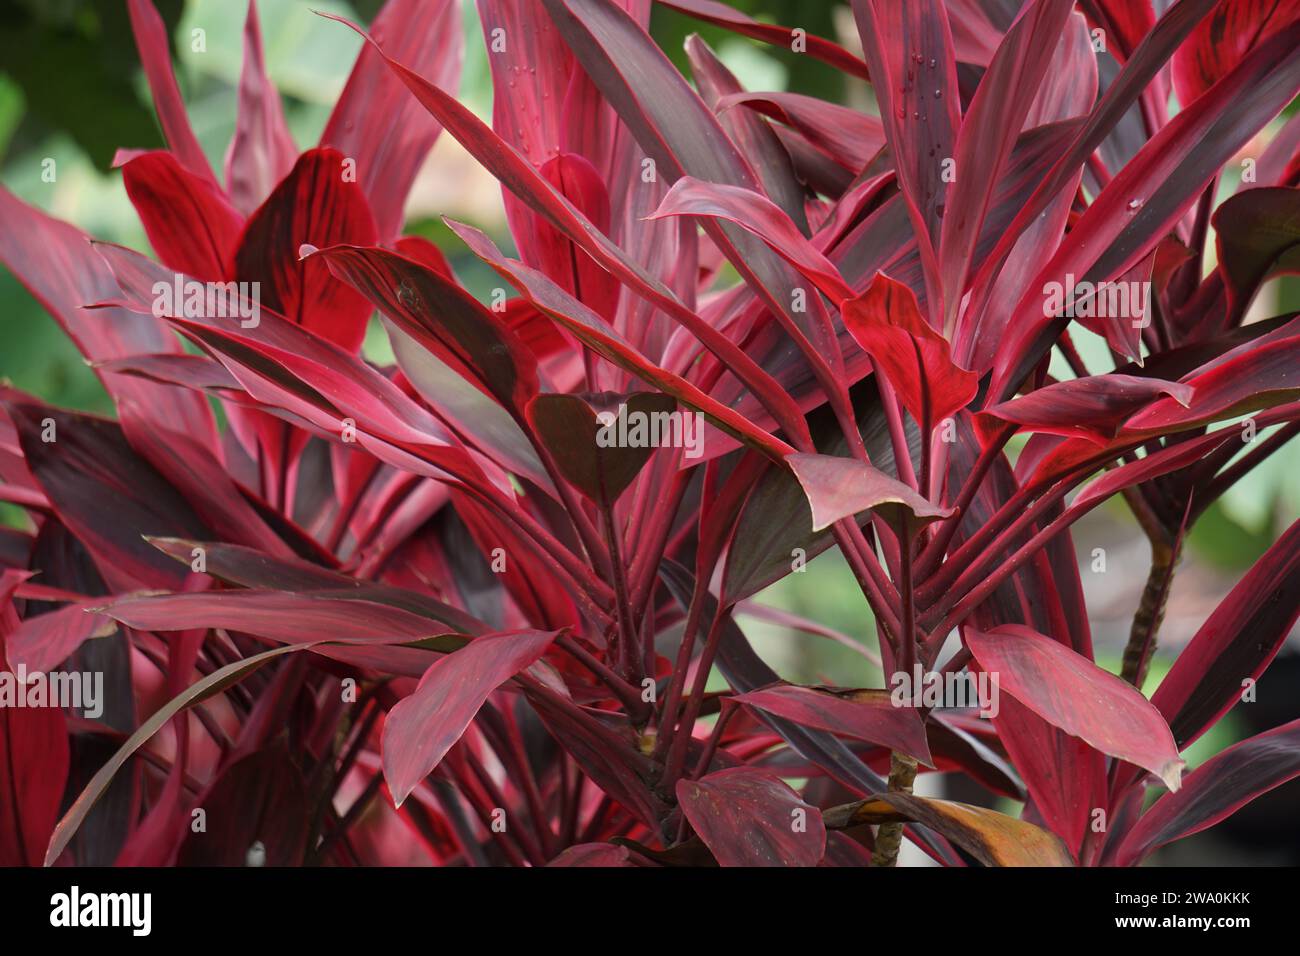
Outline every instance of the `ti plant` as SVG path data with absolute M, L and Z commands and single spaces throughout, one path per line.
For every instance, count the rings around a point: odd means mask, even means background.
M 249 4 L 236 130 L 219 177 L 191 130 L 151 0 L 128 5 L 167 150 L 120 152 L 116 163 L 157 258 L 97 241 L 0 191 L 0 256 L 73 339 L 116 403 L 115 421 L 55 408 L 7 387 L 0 408 L 0 496 L 26 511 L 26 526 L 0 532 L 0 625 L 11 701 L 70 673 L 102 677 L 102 705 L 0 707 L 0 863 L 893 866 L 904 840 L 945 865 L 1131 865 L 1300 774 L 1300 719 L 1232 746 L 1185 775 L 1181 753 L 1241 700 L 1287 639 L 1300 607 L 1300 523 L 1292 524 L 1204 622 L 1148 699 L 1142 690 L 1183 541 L 1207 506 L 1300 429 L 1300 319 L 1251 310 L 1266 282 L 1300 262 L 1300 120 L 1283 114 L 1300 89 L 1300 3 L 1283 0 L 852 0 L 860 47 L 753 19 L 711 0 L 663 0 L 664 7 L 828 63 L 875 100 L 870 111 L 793 92 L 748 91 L 698 36 L 687 41 L 688 77 L 650 39 L 651 0 L 477 0 L 495 92 L 491 126 L 456 99 L 464 36 L 456 0 L 388 0 L 317 145 L 299 154 L 263 65 L 256 10 Z M 838 688 L 787 683 L 754 650 L 736 618 L 762 589 L 832 548 L 852 571 L 882 668 L 837 674 Z M 437 245 L 402 231 L 405 194 L 439 133 L 450 135 L 501 183 L 512 250 L 467 223 L 447 221 L 457 246 L 501 276 L 488 302 L 470 295 Z M 1151 570 L 1117 676 L 1096 664 L 1070 525 L 1116 495 L 1151 541 Z M 982 807 L 913 794 L 918 773 L 966 775 L 990 796 Z M 1000 692 L 996 707 L 957 707 L 921 691 L 965 675 Z M 359 351 L 375 312 L 397 359 L 385 368 Z M 1081 328 L 1104 339 L 1114 368 L 1087 368 L 1074 343 Z

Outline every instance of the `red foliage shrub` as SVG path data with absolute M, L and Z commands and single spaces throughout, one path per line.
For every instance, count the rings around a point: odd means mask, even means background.
M 1006 24 L 978 0 L 853 0 L 863 58 L 825 39 L 754 21 L 708 0 L 668 0 L 665 5 L 870 79 L 879 115 L 793 93 L 747 92 L 698 37 L 688 43 L 693 85 L 648 36 L 649 0 L 478 0 L 497 94 L 491 128 L 454 98 L 463 50 L 455 0 L 388 0 L 318 145 L 296 156 L 249 12 L 237 127 L 219 179 L 191 133 L 152 3 L 130 0 L 137 42 L 169 149 L 119 154 L 119 167 L 158 260 L 87 237 L 0 191 L 0 257 L 71 335 L 117 404 L 116 421 L 58 409 L 7 387 L 0 410 L 0 496 L 27 509 L 29 528 L 1 532 L 0 625 L 11 693 L 56 692 L 55 674 L 97 674 L 100 700 L 0 707 L 0 863 L 273 864 L 892 865 L 905 837 L 942 863 L 1131 865 L 1300 773 L 1300 719 L 1235 745 L 1185 776 L 1180 752 L 1214 725 L 1272 661 L 1300 609 L 1300 523 L 1290 527 L 1212 613 L 1148 700 L 1141 688 L 1186 530 L 1224 490 L 1298 431 L 1300 319 L 1243 320 L 1264 281 L 1292 266 L 1300 239 L 1300 120 L 1290 118 L 1261 150 L 1260 134 L 1300 90 L 1300 3 L 1180 0 L 1158 18 L 1145 0 L 1031 0 Z M 780 681 L 734 621 L 742 602 L 825 550 L 837 549 L 859 583 L 889 681 L 873 689 L 803 687 Z M 470 294 L 435 245 L 402 233 L 402 206 L 418 166 L 443 130 L 501 181 L 515 254 L 466 223 L 448 226 L 504 282 L 486 305 Z M 1152 567 L 1119 677 L 1096 665 L 1070 527 L 1074 520 L 1120 494 L 1151 541 Z M 915 774 L 958 773 L 1026 807 L 1017 817 L 911 793 Z M 930 695 L 934 676 L 968 674 L 997 695 L 965 709 Z M 1106 339 L 1115 369 L 1090 373 L 1071 342 L 1075 323 Z M 359 349 L 375 309 L 394 345 L 396 367 L 371 364 Z M 1217 203 L 1224 170 L 1249 168 L 1236 192 Z M 1075 374 L 1048 374 L 1054 348 Z

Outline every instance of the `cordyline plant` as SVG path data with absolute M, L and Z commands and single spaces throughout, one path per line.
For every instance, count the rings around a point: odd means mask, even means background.
M 389 0 L 316 147 L 298 153 L 263 65 L 256 14 L 250 4 L 235 134 L 218 178 L 191 132 L 168 58 L 166 33 L 149 0 L 129 0 L 137 42 L 168 150 L 120 152 L 117 164 L 158 259 L 95 241 L 0 192 L 0 257 L 72 336 L 116 402 L 116 421 L 54 408 L 9 388 L 0 407 L 0 490 L 30 516 L 28 529 L 4 531 L 0 607 L 10 706 L 0 708 L 0 862 L 12 864 L 894 865 L 904 838 L 942 864 L 1130 865 L 1300 774 L 1300 719 L 1230 747 L 1184 776 L 1180 753 L 1242 699 L 1279 650 L 1300 608 L 1300 523 L 1291 525 L 1205 621 L 1148 700 L 1141 689 L 1186 531 L 1217 497 L 1300 429 L 1300 319 L 1244 320 L 1264 281 L 1293 265 L 1300 240 L 1300 120 L 1260 136 L 1300 90 L 1300 3 L 1283 0 L 1026 0 L 853 0 L 863 57 L 801 29 L 760 23 L 711 0 L 668 0 L 672 9 L 817 59 L 871 84 L 875 113 L 794 93 L 746 91 L 703 41 L 691 38 L 685 78 L 648 36 L 650 0 L 478 0 L 496 93 L 490 128 L 455 98 L 463 36 L 455 0 Z M 781 681 L 734 621 L 758 591 L 831 548 L 851 567 L 877 638 L 886 686 L 809 687 Z M 515 257 L 469 224 L 448 226 L 503 282 L 487 305 L 469 294 L 434 244 L 402 233 L 402 204 L 419 165 L 444 130 L 501 182 Z M 1096 665 L 1069 526 L 1118 494 L 1151 541 L 1152 563 L 1118 677 Z M 920 771 L 961 774 L 1025 807 L 1019 817 L 911 793 Z M 965 673 L 1000 691 L 995 708 L 939 706 L 923 691 Z M 1070 339 L 1075 323 L 1105 339 L 1115 368 L 1087 369 Z M 392 342 L 396 368 L 361 358 L 362 334 L 376 310 Z M 96 704 L 56 699 L 58 675 L 103 678 Z M 1240 166 L 1241 187 L 1219 203 L 1225 169 Z M 1048 374 L 1054 349 L 1073 377 Z

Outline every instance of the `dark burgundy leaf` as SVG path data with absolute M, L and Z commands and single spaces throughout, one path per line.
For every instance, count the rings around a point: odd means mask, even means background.
M 733 768 L 715 772 L 697 780 L 679 780 L 675 790 L 683 813 L 722 866 L 817 866 L 825 852 L 826 834 L 819 810 L 806 803 L 774 774 L 753 768 Z

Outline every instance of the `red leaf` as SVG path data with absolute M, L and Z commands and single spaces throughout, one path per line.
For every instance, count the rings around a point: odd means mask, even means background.
M 676 787 L 677 799 L 688 821 L 722 866 L 817 866 L 825 852 L 826 834 L 820 810 L 804 801 L 778 777 L 770 772 L 748 767 L 737 767 L 714 772 L 698 780 L 678 780 Z
M 285 743 L 281 743 L 245 756 L 226 767 L 198 797 L 198 803 L 205 811 L 206 831 L 189 831 L 179 850 L 177 866 L 247 867 L 255 843 L 262 846 L 258 865 L 282 867 L 301 865 L 308 847 L 310 803 L 301 773 L 293 763 Z
M 888 691 L 861 691 L 846 693 L 787 684 L 781 684 L 733 697 L 734 702 L 751 706 L 802 725 L 869 742 L 912 755 L 930 767 L 934 765 L 926 739 L 925 726 L 914 706 L 894 706 Z
M 703 413 L 714 425 L 776 460 L 791 450 L 789 446 L 715 400 L 681 377 L 650 362 L 592 312 L 539 272 L 505 257 L 484 234 L 469 227 L 453 223 L 452 229 L 481 258 L 517 286 L 533 305 L 555 319 L 592 350 L 676 398 L 687 406 Z
M 208 527 L 221 529 L 225 538 L 231 543 L 257 548 L 277 557 L 287 557 L 293 552 L 251 503 L 244 490 L 236 483 L 213 453 L 188 436 L 151 424 L 134 404 L 123 401 L 120 408 L 121 425 L 128 441 L 185 499 Z
M 1108 38 L 1113 38 L 1110 52 L 1121 62 L 1125 61 L 1133 52 L 1155 24 L 1156 18 L 1151 0 L 1093 0 L 1082 5 L 1092 18 L 1093 11 L 1097 12 L 1096 25 L 1105 31 Z
M 724 3 L 713 0 L 659 0 L 659 4 L 712 24 L 730 29 L 739 34 L 761 40 L 779 47 L 789 48 L 795 35 L 791 28 L 758 21 Z M 843 48 L 821 37 L 804 32 L 808 54 L 850 75 L 864 79 L 868 79 L 867 64 Z
M 614 319 L 621 289 L 619 282 L 545 219 L 530 211 L 523 211 L 523 221 L 512 232 L 520 241 L 522 250 L 526 244 L 534 250 L 537 267 L 598 314 L 610 321 Z M 540 165 L 539 173 L 599 230 L 608 233 L 610 229 L 610 198 L 598 172 L 584 157 L 574 153 L 559 153 Z M 533 234 L 526 243 L 522 235 L 530 228 Z
M 87 640 L 107 636 L 115 632 L 116 626 L 101 615 L 90 612 L 89 608 L 102 604 L 102 600 L 91 600 L 70 605 L 25 619 L 9 633 L 5 641 L 5 649 L 10 666 L 15 668 L 23 666 L 28 674 L 41 674 L 49 672 L 63 662 Z
M 568 847 L 546 865 L 552 867 L 628 867 L 634 865 L 629 859 L 627 847 L 604 843 L 584 843 Z
M 959 63 L 968 63 L 982 68 L 987 67 L 1004 35 L 1004 30 L 994 23 L 995 15 L 999 25 L 1008 21 L 1007 8 L 991 8 L 981 0 L 945 0 L 957 59 Z
M 69 768 L 69 744 L 63 711 L 56 707 L 0 706 L 0 866 L 41 866 L 44 850 L 56 823 Z M 13 685 L 17 678 L 7 671 L 0 671 L 0 680 Z
M 1258 678 L 1276 655 L 1300 614 L 1300 535 L 1300 521 L 1296 522 L 1273 544 L 1215 609 L 1178 657 L 1152 697 L 1152 702 L 1167 719 L 1180 746 L 1187 747 L 1217 722 L 1241 697 L 1244 680 Z
M 394 238 L 402 227 L 404 202 L 419 169 L 442 127 L 406 93 L 401 80 L 391 74 L 380 51 L 367 45 L 362 48 L 352 72 L 321 137 L 320 145 L 331 147 L 355 161 L 356 176 L 373 212 L 379 240 Z M 463 54 L 460 3 L 455 0 L 389 0 L 371 25 L 370 34 L 394 55 L 438 86 L 452 89 L 459 83 Z M 372 239 L 338 240 L 369 243 Z
M 383 731 L 383 771 L 395 804 L 399 807 L 421 780 L 434 770 L 450 748 L 458 741 L 486 700 L 497 687 L 537 661 L 557 636 L 556 632 L 521 631 L 492 634 L 477 638 L 460 650 L 439 659 L 426 671 L 415 691 L 390 710 Z
M 84 233 L 18 201 L 11 193 L 0 187 L 0 258 L 61 326 L 88 360 L 94 362 L 142 354 L 183 352 L 180 343 L 147 308 L 140 314 L 120 308 L 90 312 L 83 307 L 120 297 L 120 290 L 113 274 Z M 111 396 L 132 398 L 149 411 L 151 418 L 202 440 L 215 442 L 215 427 L 206 399 L 195 393 L 117 374 L 105 373 L 101 376 Z
M 1116 373 L 1068 380 L 1051 384 L 1018 398 L 993 406 L 975 417 L 983 441 L 1003 429 L 999 422 L 1009 422 L 1018 426 L 1017 430 L 1084 438 L 1102 445 L 1115 437 L 1125 419 L 1160 396 L 1168 395 L 1185 408 L 1191 403 L 1194 392 L 1192 385 Z
M 236 126 L 226 157 L 225 174 L 227 189 L 232 205 L 246 215 L 252 213 L 266 198 L 281 179 L 291 170 L 298 152 L 286 125 L 279 94 L 267 76 L 255 1 L 250 0 L 244 31 L 244 60 L 239 85 L 239 99 Z
M 684 306 L 672 291 L 650 275 L 568 203 L 532 165 L 497 137 L 460 102 L 389 57 L 389 66 L 471 154 L 534 210 L 548 219 L 615 276 L 680 323 L 729 366 L 732 372 L 761 398 L 785 428 L 798 435 L 807 430 L 800 412 L 787 393 L 729 338 Z M 465 241 L 474 246 L 465 227 L 456 230 Z M 490 242 L 483 236 L 475 251 Z M 493 260 L 494 267 L 501 271 L 500 263 Z M 708 121 L 717 125 L 710 113 Z M 493 258 L 479 251 L 482 258 Z
M 1000 352 L 989 391 L 991 403 L 1009 398 L 1043 357 L 1066 320 L 1043 305 L 1050 281 L 1108 283 L 1137 265 L 1188 209 L 1226 161 L 1285 106 L 1300 87 L 1300 22 L 1257 49 L 1217 86 L 1214 95 L 1201 98 L 1178 114 L 1121 169 L 1091 205 L 1014 308 L 1011 337 Z
M 1117 850 L 1115 864 L 1123 866 L 1133 866 L 1161 846 L 1202 831 L 1222 821 L 1256 798 L 1300 775 L 1300 719 L 1233 745 L 1207 761 L 1186 777 L 1180 791 L 1162 796 L 1124 837 Z
M 1071 120 L 1086 115 L 1095 104 L 1098 92 L 1098 70 L 1096 53 L 1093 49 L 1093 40 L 1083 16 L 1076 12 L 1070 16 L 1057 42 L 1051 66 L 1041 80 L 1023 127 L 1026 130 L 1049 123 Z M 1072 196 L 1074 190 L 1062 190 Z
M 869 509 L 875 509 L 900 532 L 909 523 L 914 533 L 923 523 L 951 516 L 953 510 L 937 506 L 906 485 L 859 460 L 826 455 L 794 453 L 784 459 L 804 489 L 812 510 L 812 530 L 819 531 L 839 520 Z
M 285 179 L 249 219 L 234 258 L 234 279 L 260 283 L 261 304 L 355 354 L 363 340 L 371 306 L 357 293 L 331 276 L 324 262 L 302 261 L 300 249 L 304 244 L 321 247 L 347 243 L 369 245 L 377 241 L 375 223 L 360 187 L 346 177 L 345 157 L 334 149 L 314 149 L 303 154 Z
M 169 152 L 155 151 L 137 155 L 122 166 L 125 187 L 158 257 L 169 268 L 206 281 L 221 281 L 230 273 L 232 257 L 243 226 L 243 220 L 213 183 L 189 172 Z
M 993 193 L 978 184 L 998 182 L 1056 50 L 1055 41 L 1062 32 L 1074 3 L 1070 0 L 1043 0 L 1026 6 L 1000 44 L 979 85 L 957 135 L 953 163 L 959 185 L 951 194 L 942 222 L 939 252 L 946 315 L 944 329 L 954 328 L 976 242 Z M 918 86 L 926 72 L 919 70 Z
M 1032 802 L 1032 808 L 1063 841 L 1077 860 L 1092 818 L 1092 810 L 1105 804 L 1106 796 L 1106 764 L 1104 755 L 1079 738 L 1069 735 L 1008 695 L 1001 698 L 999 715 L 991 720 L 1002 746 L 1024 781 Z
M 1276 406 L 1300 398 L 1300 335 L 1256 343 L 1238 351 L 1230 358 L 1184 380 L 1194 391 L 1190 403 L 1180 402 L 1176 396 L 1159 399 L 1128 418 L 1120 433 L 1120 438 L 1179 431 L 1242 414 Z
M 814 147 L 855 175 L 865 167 L 885 145 L 884 129 L 879 119 L 864 113 L 816 98 L 795 93 L 771 92 L 740 92 L 721 97 L 715 108 L 720 113 L 741 106 L 770 117 L 797 131 Z
M 198 703 L 238 682 L 273 659 L 309 648 L 310 644 L 275 648 L 225 665 L 205 676 L 170 700 L 144 722 L 95 773 L 55 827 L 44 857 L 44 865 L 51 866 L 58 860 L 101 797 L 105 794 L 117 773 L 133 754 L 173 717 Z
M 540 0 L 483 0 L 478 5 L 484 36 L 489 46 L 493 91 L 492 125 L 495 132 L 541 171 L 551 165 L 550 182 L 560 187 L 555 161 L 565 153 L 588 164 L 602 194 L 611 180 L 609 164 L 615 146 L 614 113 L 576 63 L 562 36 L 553 26 Z M 540 269 L 547 253 L 542 244 L 553 240 L 537 217 L 508 187 L 503 189 L 507 218 L 522 261 Z M 543 269 L 557 279 L 571 268 L 565 261 L 561 273 Z M 608 205 L 606 201 L 603 230 L 608 232 Z M 588 207 L 575 203 L 588 216 Z M 572 201 L 576 197 L 560 189 Z
M 936 310 L 942 293 L 936 253 L 948 189 L 943 173 L 943 159 L 953 155 L 960 125 L 960 105 L 954 52 L 947 13 L 941 0 L 916 0 L 907 4 L 873 0 L 853 0 L 853 9 L 883 123 L 918 244 L 930 309 Z
M 293 592 L 252 590 L 185 593 L 121 597 L 97 609 L 101 613 L 139 630 L 168 632 L 196 628 L 223 628 L 257 635 L 286 644 L 300 644 L 337 639 L 354 643 L 410 643 L 453 633 L 446 624 L 415 612 L 360 597 L 351 588 L 326 591 L 318 590 Z
M 91 552 L 102 575 L 113 589 L 182 585 L 185 575 L 178 565 L 151 548 L 141 535 L 149 534 L 204 538 L 209 536 L 191 507 L 163 477 L 130 447 L 117 423 L 36 405 L 10 404 L 9 411 L 19 435 L 26 461 L 63 522 Z M 46 419 L 53 421 L 55 441 L 42 439 Z M 110 509 L 102 505 L 106 500 L 113 502 Z
M 1026 483 L 1048 481 L 1086 465 L 1097 466 L 1149 437 L 1177 433 L 1250 411 L 1257 428 L 1295 419 L 1298 409 L 1289 400 L 1296 394 L 1290 380 L 1295 344 L 1282 340 L 1262 341 L 1202 375 L 1186 377 L 1195 390 L 1190 406 L 1184 409 L 1171 399 L 1160 399 L 1131 419 L 1144 427 L 1131 428 L 1126 424 L 1112 441 L 1099 448 L 1092 439 L 1068 439 L 1044 448 L 1029 461 L 1033 468 Z M 1076 507 L 1135 482 L 1148 480 L 1195 461 L 1191 449 L 1199 449 L 1202 453 L 1238 434 L 1233 431 L 1220 429 L 1164 449 L 1103 474 L 1081 492 L 1075 503 Z M 1155 426 L 1146 411 L 1160 412 L 1160 423 Z
M 308 263 L 317 260 L 391 318 L 407 333 L 517 415 L 538 391 L 539 383 L 535 358 L 511 332 L 498 315 L 489 311 L 453 280 L 418 263 L 382 249 L 347 245 L 323 249 L 308 256 Z
M 836 267 L 805 237 L 786 213 L 765 196 L 740 187 L 712 184 L 683 175 L 671 188 L 656 211 L 648 219 L 687 215 L 705 218 L 720 218 L 737 224 L 758 236 L 820 288 L 835 303 L 854 295 Z
M 1219 261 L 1238 315 L 1244 311 L 1262 282 L 1269 276 L 1283 272 L 1300 272 L 1300 189 L 1275 187 L 1244 190 L 1223 202 L 1215 212 L 1212 221 L 1215 228 Z
M 165 25 L 151 0 L 128 0 L 128 10 L 136 44 L 149 85 L 159 121 L 171 151 L 189 172 L 216 185 L 216 180 L 209 163 L 191 128 L 171 64 L 169 42 Z
M 761 188 L 756 176 L 711 112 L 643 28 L 617 5 L 589 0 L 544 0 L 556 26 L 600 91 L 614 104 L 627 127 L 669 183 L 684 175 L 754 191 Z M 760 241 L 730 223 L 705 222 L 705 231 L 746 281 L 754 288 L 809 362 L 827 378 L 842 379 L 841 352 L 835 347 L 834 330 L 819 300 L 807 290 L 806 308 L 795 308 L 795 291 L 804 287 L 801 278 Z
M 507 301 L 504 319 L 508 328 L 540 359 L 566 352 L 569 348 L 569 341 L 550 318 L 524 298 L 518 297 Z
M 1171 790 L 1178 790 L 1182 763 L 1168 725 L 1153 706 L 1135 688 L 1061 644 L 1022 625 L 1005 624 L 988 632 L 966 631 L 966 642 L 982 669 L 996 675 L 1000 688 L 1049 722 L 1103 752 L 1145 768 L 1160 777 Z
M 1029 228 L 1053 202 L 1059 201 L 1063 192 L 1075 193 L 1073 185 L 1086 158 L 1097 148 L 1143 92 L 1179 44 L 1217 0 L 1182 0 L 1166 12 L 1124 66 L 1074 135 L 1069 145 L 1057 154 L 1058 158 L 1030 195 L 1020 203 L 1014 218 L 983 263 L 972 285 L 977 290 L 991 290 L 993 276 L 1002 268 L 1008 254 Z M 1008 395 L 993 395 L 995 401 L 1006 399 Z M 982 310 L 977 308 L 969 311 L 979 314 Z
M 1300 3 L 1295 0 L 1221 0 L 1210 15 L 1201 21 L 1172 59 L 1173 84 L 1180 104 L 1184 109 L 1228 73 L 1251 51 L 1279 32 L 1295 23 L 1300 16 Z
M 948 341 L 926 322 L 919 312 L 915 296 L 909 288 L 883 274 L 877 274 L 863 294 L 842 304 L 842 312 L 845 324 L 858 343 L 875 361 L 917 423 L 923 428 L 923 435 L 970 402 L 978 388 L 978 377 L 953 363 Z
M 399 367 L 408 381 L 440 419 L 502 467 L 530 480 L 548 493 L 554 493 L 553 484 L 519 421 L 517 413 L 507 409 L 480 385 L 478 371 L 471 372 L 427 336 L 421 341 L 409 335 L 394 322 L 386 322 L 385 326 Z M 468 381 L 456 368 L 464 368 L 471 377 Z
M 161 552 L 186 565 L 192 563 L 194 548 L 201 549 L 205 557 L 206 573 L 219 580 L 238 587 L 279 591 L 322 591 L 322 596 L 372 601 L 432 619 L 459 633 L 474 635 L 485 632 L 486 628 L 469 615 L 421 593 L 383 584 L 360 580 L 294 557 L 278 558 L 247 548 L 215 542 L 202 542 L 170 538 L 149 538 L 150 543 Z
M 57 707 L 16 706 L 18 693 L 22 693 L 15 674 L 8 669 L 6 639 L 18 619 L 11 603 L 15 591 L 32 573 L 27 571 L 5 570 L 0 576 L 0 690 L 7 699 L 0 706 L 0 867 L 40 866 L 45 846 L 56 822 L 69 767 L 69 745 L 63 712 Z
M 612 506 L 637 476 L 656 449 L 650 445 L 623 445 L 616 439 L 620 418 L 630 427 L 639 419 L 644 423 L 653 422 L 655 416 L 670 414 L 676 406 L 672 397 L 661 393 L 641 392 L 626 396 L 608 394 L 592 397 L 600 402 L 595 406 L 577 395 L 546 394 L 535 397 L 527 409 L 528 420 L 535 433 L 551 453 L 561 474 L 583 494 L 601 506 Z M 598 419 L 598 414 L 613 415 L 612 419 Z M 686 438 L 684 427 L 680 437 Z M 703 441 L 702 433 L 695 438 Z
M 766 195 L 793 220 L 802 234 L 810 234 L 806 205 L 809 189 L 799 178 L 792 159 L 777 133 L 762 116 L 752 110 L 727 110 L 722 101 L 733 95 L 742 95 L 746 92 L 737 79 L 702 38 L 696 35 L 687 38 L 685 48 L 697 89 L 702 99 L 715 113 L 728 136 L 749 159 Z M 654 241 L 639 229 L 629 228 L 623 242 L 641 235 L 644 241 Z M 648 200 L 654 199 L 656 194 L 644 189 L 642 194 Z M 661 191 L 662 184 L 649 184 L 656 192 Z

